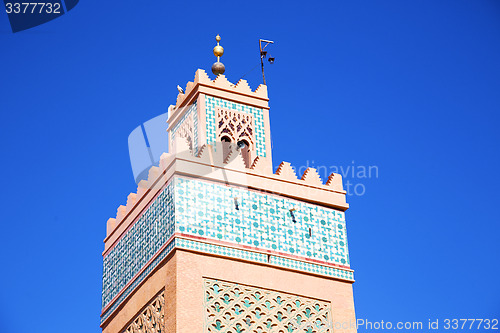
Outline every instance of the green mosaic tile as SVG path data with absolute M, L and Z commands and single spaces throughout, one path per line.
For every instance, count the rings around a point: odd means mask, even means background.
M 174 231 L 173 186 L 169 184 L 133 225 L 103 259 L 103 281 L 102 304 L 103 308 L 114 298 L 160 249 L 173 234 Z
M 176 232 L 211 240 L 222 241 L 239 246 L 253 247 L 256 251 L 269 250 L 282 254 L 323 261 L 348 267 L 349 261 L 345 217 L 343 212 L 269 194 L 207 182 L 197 179 L 175 177 L 103 259 L 103 282 L 102 305 L 104 309 L 132 280 L 132 283 L 114 303 L 103 318 L 113 311 L 142 279 L 149 274 L 164 256 L 163 252 L 151 263 L 147 264 Z M 267 262 L 267 255 L 253 251 L 182 239 L 177 239 L 176 246 L 194 249 L 199 251 L 259 262 Z M 274 255 L 270 257 L 271 263 L 281 266 L 352 280 L 352 272 Z M 294 208 L 295 223 L 289 211 Z M 238 198 L 238 209 L 235 208 L 234 197 Z M 138 275 L 145 266 L 145 271 Z
M 259 262 L 267 262 L 267 255 L 259 253 L 237 249 L 222 246 L 218 245 L 200 242 L 195 241 L 187 239 L 177 238 L 176 241 L 176 247 L 194 250 L 211 254 L 220 255 L 241 259 L 249 260 Z
M 176 231 L 190 235 L 200 236 L 210 239 L 219 240 L 239 245 L 251 246 L 260 249 L 277 251 L 283 253 L 314 259 L 345 266 L 349 266 L 349 261 L 345 219 L 343 212 L 273 195 L 250 191 L 244 188 L 235 188 L 194 179 L 177 178 L 175 183 Z M 294 214 L 296 222 L 293 222 L 290 213 L 291 208 L 295 209 Z M 234 198 L 238 198 L 239 210 L 235 209 Z

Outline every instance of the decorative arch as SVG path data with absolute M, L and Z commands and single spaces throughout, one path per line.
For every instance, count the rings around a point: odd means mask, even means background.
M 217 134 L 217 141 L 237 143 L 235 144 L 245 143 L 245 147 L 239 147 L 242 148 L 242 155 L 244 159 L 246 167 L 249 168 L 254 156 L 256 156 L 255 149 L 255 135 L 253 115 L 233 110 L 230 110 L 217 107 L 216 110 Z

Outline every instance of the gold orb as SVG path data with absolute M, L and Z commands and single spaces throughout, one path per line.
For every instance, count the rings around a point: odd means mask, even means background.
M 221 38 L 218 34 L 216 37 L 216 41 L 219 42 L 220 42 Z
M 213 52 L 216 57 L 221 57 L 223 55 L 224 51 L 223 47 L 219 45 L 218 45 L 214 47 Z

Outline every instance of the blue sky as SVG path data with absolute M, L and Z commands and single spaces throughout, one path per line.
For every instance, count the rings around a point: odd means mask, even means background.
M 215 35 L 221 34 L 227 79 L 235 81 L 259 63 L 258 38 L 265 38 L 277 41 L 269 50 L 277 61 L 266 68 L 275 166 L 285 159 L 298 167 L 314 162 L 315 166 L 360 167 L 377 166 L 378 177 L 346 177 L 365 194 L 349 196 L 347 217 L 351 264 L 355 272 L 354 294 L 357 317 L 373 321 L 423 321 L 448 318 L 500 318 L 499 202 L 500 82 L 500 1 L 411 1 L 239 2 L 235 1 L 193 2 L 81 1 L 73 10 L 52 22 L 12 35 L 5 12 L 0 15 L 1 68 L 0 107 L 3 123 L 0 135 L 2 158 L 0 173 L 3 177 L 0 295 L 0 321 L 3 332 L 99 332 L 103 238 L 107 220 L 135 189 L 128 153 L 127 136 L 138 125 L 165 112 L 177 95 L 176 85 L 193 79 L 196 68 L 210 69 Z M 262 82 L 257 68 L 246 76 L 253 90 Z

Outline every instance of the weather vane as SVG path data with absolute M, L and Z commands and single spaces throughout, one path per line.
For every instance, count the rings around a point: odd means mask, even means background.
M 264 85 L 266 85 L 266 82 L 264 72 L 264 64 L 263 59 L 266 58 L 267 54 L 267 50 L 266 52 L 265 49 L 269 44 L 273 44 L 274 42 L 269 40 L 259 39 L 260 56 L 262 73 L 263 81 Z M 274 57 L 270 56 L 269 56 L 268 60 L 270 64 L 273 64 L 275 59 Z M 263 43 L 265 43 L 264 47 L 263 44 Z
M 220 57 L 223 55 L 224 51 L 223 47 L 219 45 L 221 38 L 218 34 L 216 37 L 217 45 L 214 47 L 213 52 L 214 54 L 217 58 L 217 62 L 215 62 L 212 66 L 212 71 L 214 75 L 224 74 L 225 70 L 225 68 L 224 64 L 220 62 Z

